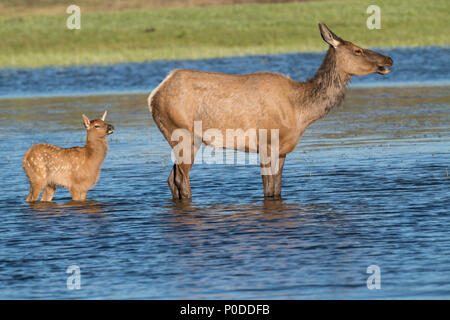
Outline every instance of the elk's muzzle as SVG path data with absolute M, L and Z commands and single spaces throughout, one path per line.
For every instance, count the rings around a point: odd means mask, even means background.
M 390 72 L 390 69 L 385 66 L 391 67 L 393 66 L 393 62 L 392 58 L 388 57 L 386 57 L 385 62 L 383 64 L 378 66 L 377 73 L 382 74 L 386 74 Z
M 107 130 L 107 134 L 112 134 L 114 131 L 114 126 L 113 126 L 109 124 L 108 123 Z

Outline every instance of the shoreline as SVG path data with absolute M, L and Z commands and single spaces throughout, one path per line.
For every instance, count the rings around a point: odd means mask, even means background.
M 325 51 L 317 53 L 312 52 L 269 55 L 236 56 L 224 58 L 180 60 L 162 60 L 139 63 L 125 63 L 106 65 L 90 65 L 63 67 L 20 68 L 6 68 L 0 69 L 0 99 L 9 99 L 53 97 L 118 95 L 150 93 L 165 77 L 173 69 L 189 69 L 230 74 L 238 74 L 258 72 L 263 71 L 283 74 L 296 81 L 305 81 L 313 76 L 322 62 Z M 446 58 L 450 53 L 450 47 L 429 46 L 431 47 L 411 48 L 374 49 L 393 58 L 394 66 L 388 75 L 372 75 L 361 77 L 353 77 L 348 86 L 351 89 L 364 88 L 399 87 L 450 86 L 450 80 L 448 76 L 450 68 L 450 62 Z
M 234 59 L 253 58 L 260 58 L 280 56 L 299 55 L 308 55 L 325 54 L 328 50 L 309 50 L 307 51 L 297 51 L 274 53 L 246 54 L 214 57 L 198 58 L 186 58 L 164 59 L 160 59 L 140 61 L 127 61 L 111 63 L 86 63 L 66 65 L 47 65 L 31 67 L 18 67 L 0 66 L 0 77 L 2 72 L 29 71 L 47 69 L 94 68 L 98 68 L 111 67 L 123 65 L 136 64 L 163 63 L 190 62 L 220 60 Z M 368 47 L 367 49 L 381 52 L 384 50 L 398 50 L 431 49 L 433 48 L 446 50 L 450 50 L 450 44 L 445 45 L 402 46 L 382 47 Z
M 443 0 L 424 2 L 418 0 L 376 1 L 382 13 L 380 29 L 368 29 L 367 24 L 368 15 L 366 11 L 368 4 L 362 0 L 342 1 L 317 1 L 220 6 L 173 8 L 90 12 L 81 10 L 80 29 L 71 30 L 66 24 L 69 15 L 64 12 L 53 16 L 40 15 L 0 17 L 0 37 L 2 45 L 0 67 L 17 67 L 68 66 L 136 62 L 183 59 L 203 59 L 250 55 L 277 54 L 296 52 L 320 52 L 327 47 L 321 39 L 317 26 L 318 22 L 324 22 L 339 36 L 365 48 L 379 47 L 383 48 L 437 46 L 448 46 L 450 42 L 445 30 L 447 2 Z M 411 25 L 422 26 L 411 31 Z

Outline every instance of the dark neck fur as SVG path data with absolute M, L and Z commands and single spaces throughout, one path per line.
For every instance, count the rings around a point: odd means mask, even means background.
M 327 114 L 333 107 L 340 104 L 345 96 L 346 86 L 351 76 L 344 74 L 340 74 L 337 65 L 335 48 L 330 47 L 323 61 L 321 66 L 316 73 L 314 77 L 310 79 L 306 82 L 307 86 L 305 97 L 306 106 L 310 108 L 311 122 L 321 118 Z

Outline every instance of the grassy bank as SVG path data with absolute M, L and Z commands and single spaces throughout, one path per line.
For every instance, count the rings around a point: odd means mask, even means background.
M 0 0 L 0 16 L 23 15 L 40 15 L 59 14 L 65 11 L 66 7 L 70 4 L 76 4 L 82 8 L 86 12 L 104 12 L 135 9 L 177 8 L 198 7 L 225 5 L 230 5 L 256 3 L 278 3 L 295 2 L 318 1 L 325 1 L 323 0 L 78 0 L 74 1 L 48 0 Z
M 99 63 L 111 63 L 167 59 L 219 57 L 237 55 L 326 50 L 326 46 L 320 37 L 317 27 L 319 21 L 326 22 L 337 34 L 362 46 L 376 47 L 446 45 L 450 43 L 447 28 L 449 0 L 422 1 L 418 0 L 377 1 L 369 0 L 351 0 L 347 1 L 328 1 L 274 4 L 256 4 L 179 8 L 165 8 L 100 12 L 81 9 L 81 30 L 67 30 L 66 25 L 67 14 L 63 11 L 59 14 L 44 14 L 24 14 L 0 17 L 0 67 L 35 67 L 49 65 L 65 65 Z M 381 9 L 381 30 L 370 30 L 366 28 L 366 8 L 375 2 Z

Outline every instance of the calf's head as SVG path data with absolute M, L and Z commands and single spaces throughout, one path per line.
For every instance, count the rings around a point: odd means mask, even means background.
M 97 118 L 99 119 L 89 120 L 83 113 L 82 118 L 83 116 L 83 122 L 88 134 L 90 137 L 105 138 L 110 134 L 114 133 L 114 128 L 112 125 L 105 122 L 107 113 L 107 111 L 106 110 L 102 116 L 103 117 Z

